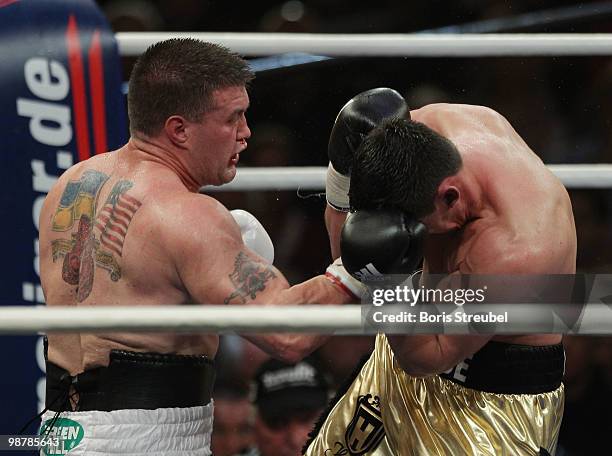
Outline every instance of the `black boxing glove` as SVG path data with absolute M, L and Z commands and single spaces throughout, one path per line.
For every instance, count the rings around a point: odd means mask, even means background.
M 358 211 L 349 215 L 342 229 L 340 245 L 342 254 L 342 261 L 345 268 L 352 276 L 363 282 L 373 276 L 388 274 L 409 274 L 418 269 L 423 256 L 423 241 L 427 231 L 425 225 L 401 211 L 380 209 L 372 211 L 366 210 Z
M 361 93 L 350 100 L 340 111 L 335 121 L 330 137 L 328 147 L 329 163 L 326 180 L 326 198 L 329 205 L 338 211 L 349 212 L 349 198 L 350 176 L 354 154 L 366 135 L 386 118 L 395 117 L 410 118 L 410 112 L 407 104 L 403 97 L 395 90 L 388 88 L 376 88 Z

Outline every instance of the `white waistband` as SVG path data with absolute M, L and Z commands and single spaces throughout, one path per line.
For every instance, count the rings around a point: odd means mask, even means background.
M 188 408 L 165 408 L 153 410 L 120 410 L 108 412 L 95 411 L 73 412 L 62 412 L 51 434 L 61 440 L 60 447 L 55 450 L 41 451 L 41 455 L 47 456 L 65 454 L 72 456 L 128 455 L 135 456 L 155 454 L 162 455 L 209 456 L 213 417 L 213 402 L 208 405 Z M 43 425 L 50 422 L 56 413 L 48 411 L 43 416 Z

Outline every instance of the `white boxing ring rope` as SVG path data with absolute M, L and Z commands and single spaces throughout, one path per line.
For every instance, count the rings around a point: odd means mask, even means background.
M 154 32 L 121 32 L 114 34 L 118 42 L 120 56 L 137 56 L 144 52 L 148 46 L 168 38 L 189 37 L 224 45 L 245 56 L 265 56 L 277 54 L 300 52 L 334 57 L 346 56 L 447 57 L 524 56 L 559 56 L 608 55 L 612 54 L 612 34 L 319 34 L 297 33 L 211 33 L 189 32 L 174 33 Z
M 245 56 L 263 56 L 294 52 L 301 52 L 331 56 L 477 57 L 496 56 L 565 56 L 612 55 L 612 34 L 328 34 L 208 33 L 158 33 L 124 32 L 116 34 L 120 55 L 125 56 L 138 56 L 152 43 L 173 37 L 192 37 L 224 45 Z M 73 307 L 17 306 L 0 308 L 0 334 L 25 334 L 41 332 L 162 331 L 213 333 L 235 332 L 244 333 L 285 332 L 295 333 L 364 334 L 361 306 L 247 306 L 195 306 Z M 326 167 L 273 168 L 241 168 L 233 182 L 221 187 L 205 187 L 203 191 L 269 190 L 324 190 Z M 565 164 L 548 166 L 568 188 L 612 188 L 612 164 Z M 581 334 L 610 334 L 612 326 L 612 310 L 604 306 L 596 313 L 585 312 L 581 325 Z
M 223 305 L 204 305 L 174 306 L 113 306 L 79 307 L 69 306 L 61 307 L 29 306 L 0 307 L 0 334 L 18 334 L 53 331 L 65 332 L 71 331 L 158 331 L 170 329 L 177 332 L 190 332 L 213 333 L 226 332 L 257 333 L 268 332 L 362 334 L 361 306 L 355 305 L 340 306 L 336 305 L 273 306 L 257 305 L 241 306 Z
M 219 187 L 203 187 L 202 191 L 206 192 L 225 191 L 254 191 L 277 190 L 323 190 L 325 186 L 325 179 L 326 167 L 244 167 L 238 168 L 236 178 L 231 182 Z M 612 164 L 558 164 L 556 165 L 547 165 L 549 169 L 562 181 L 567 188 L 584 188 L 599 189 L 612 188 Z
M 78 307 L 70 306 L 0 307 L 0 334 L 23 334 L 47 332 L 148 332 L 225 333 L 309 333 L 343 335 L 359 335 L 376 333 L 373 328 L 366 329 L 362 320 L 362 305 L 324 305 L 280 306 L 252 305 L 246 306 L 194 305 L 190 306 L 116 306 Z M 587 306 L 581 316 L 578 332 L 583 335 L 612 334 L 612 308 L 604 304 L 593 303 Z M 465 325 L 445 324 L 445 330 L 449 329 L 448 334 L 466 334 Z M 541 328 L 528 325 L 520 334 L 541 333 Z M 428 333 L 415 328 L 414 333 Z M 430 333 L 440 333 L 438 329 Z

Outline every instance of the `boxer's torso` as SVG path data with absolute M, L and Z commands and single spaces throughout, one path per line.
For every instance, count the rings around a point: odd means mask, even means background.
M 40 223 L 40 260 L 41 280 L 48 306 L 133 306 L 178 305 L 193 302 L 181 281 L 176 264 L 177 253 L 172 250 L 172 223 L 180 223 L 173 214 L 187 198 L 207 198 L 190 192 L 167 166 L 151 160 L 144 160 L 129 144 L 116 152 L 100 155 L 73 167 L 64 174 L 49 194 L 41 212 Z M 215 355 L 218 343 L 217 335 L 199 335 L 127 333 L 49 334 L 49 360 L 74 374 L 90 368 L 108 364 L 108 354 L 111 349 L 166 353 Z
M 463 166 L 479 177 L 479 182 L 488 204 L 474 210 L 475 217 L 457 232 L 432 235 L 424 250 L 428 273 L 472 272 L 470 263 L 475 263 L 489 255 L 513 255 L 518 253 L 531 259 L 530 273 L 551 274 L 571 274 L 575 272 L 576 250 L 575 226 L 569 197 L 563 185 L 546 167 L 501 115 L 485 107 L 466 105 L 433 104 L 411 112 L 412 118 L 425 124 L 452 141 L 462 156 Z M 527 336 L 498 337 L 494 339 L 523 344 L 541 345 L 558 343 L 560 336 L 534 335 Z

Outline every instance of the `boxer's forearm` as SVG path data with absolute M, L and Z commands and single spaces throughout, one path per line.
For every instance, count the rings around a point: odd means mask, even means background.
M 491 339 L 492 335 L 456 335 L 452 336 L 444 335 L 424 335 L 414 336 L 388 335 L 387 337 L 395 358 L 404 371 L 413 376 L 423 376 L 442 373 L 475 353 Z
M 347 214 L 344 212 L 338 211 L 327 205 L 325 212 L 325 222 L 329 237 L 332 257 L 335 261 L 340 255 L 340 234 Z
M 277 291 L 272 295 L 263 295 L 256 301 L 276 305 L 307 305 L 311 304 L 328 305 L 333 305 L 350 303 L 353 299 L 343 290 L 325 276 L 318 276 L 305 282 L 283 290 Z M 331 336 L 312 334 L 262 334 L 245 336 L 259 347 L 270 355 L 287 362 L 296 362 L 308 355 L 326 341 Z
M 284 362 L 294 364 L 307 356 L 319 347 L 329 339 L 330 335 L 308 334 L 286 334 L 272 334 L 246 335 L 244 336 L 269 355 Z
M 352 302 L 357 303 L 346 291 L 340 287 L 331 279 L 324 275 L 320 275 L 301 283 L 293 286 L 279 292 L 272 302 L 275 304 L 296 305 L 319 304 L 330 305 L 347 304 Z

